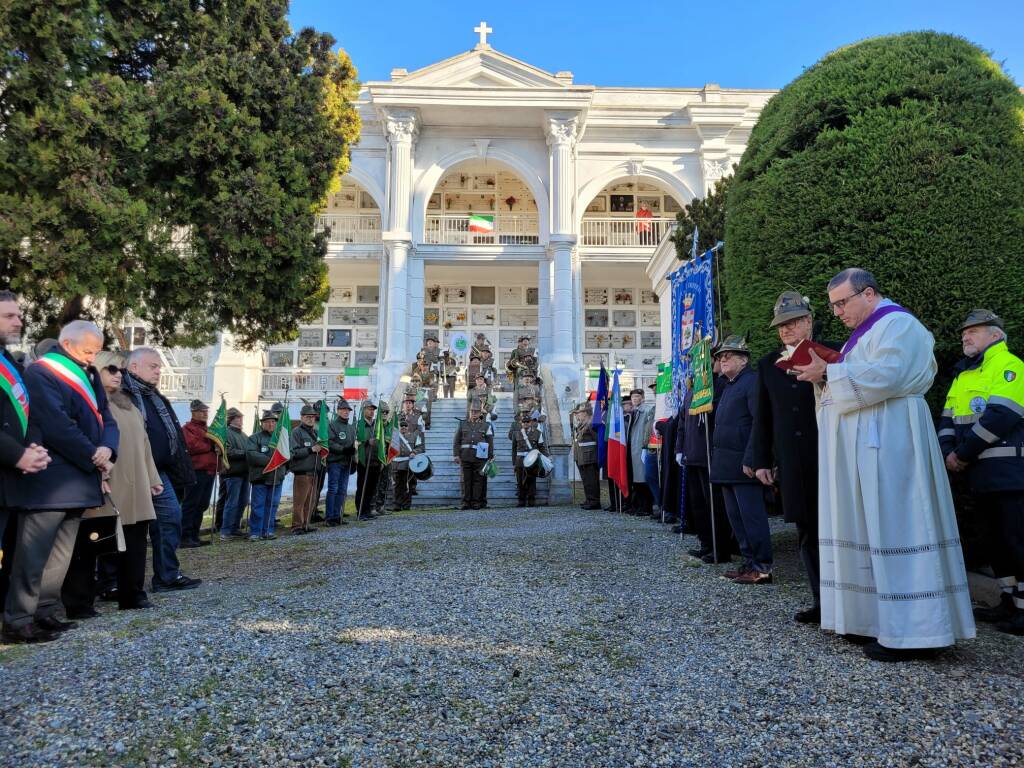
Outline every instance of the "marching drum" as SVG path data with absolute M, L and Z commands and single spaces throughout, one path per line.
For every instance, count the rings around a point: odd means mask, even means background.
M 523 467 L 531 475 L 543 478 L 548 475 L 552 466 L 551 461 L 536 448 L 527 453 L 523 460 Z
M 414 456 L 410 459 L 409 464 L 410 470 L 417 480 L 424 481 L 429 480 L 433 474 L 433 470 L 431 462 L 429 458 L 426 454 L 421 453 Z

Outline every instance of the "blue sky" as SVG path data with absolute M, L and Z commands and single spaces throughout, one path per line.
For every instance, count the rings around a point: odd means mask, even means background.
M 713 81 L 725 87 L 780 88 L 830 50 L 866 37 L 926 28 L 961 35 L 989 50 L 1019 85 L 1024 86 L 1024 0 L 953 1 L 943 0 L 801 0 L 766 2 L 747 0 L 657 3 L 558 0 L 541 3 L 530 0 L 489 4 L 439 0 L 356 2 L 292 0 L 290 16 L 293 27 L 309 26 L 331 33 L 350 54 L 364 81 L 387 79 L 393 66 L 412 70 L 471 49 L 478 39 L 472 29 L 484 18 L 494 30 L 489 40 L 496 49 L 549 71 L 572 70 L 577 83 L 610 86 L 698 87 Z

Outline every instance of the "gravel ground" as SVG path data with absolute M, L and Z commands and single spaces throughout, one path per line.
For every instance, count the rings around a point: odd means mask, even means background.
M 656 523 L 606 513 L 556 508 L 410 514 L 263 544 L 233 543 L 183 552 L 187 572 L 207 579 L 198 591 L 154 596 L 155 608 L 142 613 L 111 610 L 50 645 L 0 648 L 0 764 L 11 766 L 863 766 L 995 766 L 1024 764 L 1020 722 L 1022 641 L 982 628 L 979 638 L 931 662 L 884 666 L 864 659 L 859 648 L 790 620 L 807 599 L 790 528 L 776 527 L 777 584 L 742 588 L 717 577 L 722 567 L 700 566 L 684 553 L 689 545 Z

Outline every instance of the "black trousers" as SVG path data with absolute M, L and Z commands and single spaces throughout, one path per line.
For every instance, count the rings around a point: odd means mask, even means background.
M 517 489 L 518 501 L 521 505 L 527 503 L 534 504 L 536 497 L 536 475 L 529 472 L 522 464 L 521 459 L 515 469 L 515 473 L 517 484 Z
M 732 530 L 726 514 L 724 500 L 720 489 L 716 486 L 713 492 L 709 487 L 709 477 L 708 468 L 701 466 L 687 466 L 686 488 L 688 505 L 686 513 L 690 519 L 703 549 L 711 552 L 714 544 L 720 558 L 734 553 L 738 549 L 733 541 Z M 712 527 L 712 502 L 714 524 Z
M 578 465 L 585 498 L 584 505 L 588 507 L 600 507 L 599 468 L 597 464 L 589 464 L 587 465 Z
M 797 523 L 798 539 L 798 547 L 812 593 L 814 606 L 820 606 L 820 567 L 818 533 L 818 523 L 817 518 L 813 516 L 813 521 Z
M 379 463 L 372 461 L 369 465 L 357 464 L 357 487 L 356 494 L 357 516 L 362 517 L 370 514 L 374 505 L 382 467 Z
M 467 460 L 463 459 L 460 463 L 462 472 L 463 508 L 478 508 L 486 505 L 486 478 L 479 473 L 485 462 L 478 460 Z
M 983 533 L 989 562 L 997 579 L 1006 579 L 1013 577 L 1024 586 L 1024 491 L 1008 491 L 1000 493 L 979 494 L 975 510 L 978 517 L 983 523 Z
M 391 487 L 392 479 L 392 467 L 384 464 L 381 468 L 374 501 L 374 508 L 378 513 L 385 512 L 387 495 Z
M 392 477 L 394 485 L 394 508 L 397 510 L 408 509 L 411 505 L 411 492 L 410 481 L 412 474 L 408 468 L 408 462 L 402 462 L 403 468 L 399 468 L 398 465 L 392 468 Z
M 215 476 L 204 472 L 196 472 L 196 482 L 187 489 L 181 506 L 182 528 L 182 542 L 198 541 L 203 516 L 210 502 Z
M 630 488 L 631 510 L 634 515 L 648 516 L 652 514 L 653 506 L 653 496 L 649 487 L 645 482 L 633 482 Z
M 108 537 L 114 534 L 115 518 L 111 517 L 81 519 L 70 561 L 61 590 L 61 600 L 67 613 L 74 614 L 93 610 L 96 594 L 96 573 L 97 557 L 101 554 L 116 550 L 116 541 Z M 95 541 L 90 538 L 95 534 L 101 540 Z

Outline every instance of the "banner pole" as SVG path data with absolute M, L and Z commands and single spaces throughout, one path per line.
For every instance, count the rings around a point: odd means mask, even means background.
M 711 481 L 711 460 L 710 443 L 708 421 L 706 414 L 702 414 L 701 417 L 704 424 L 704 429 L 706 448 L 706 454 L 708 470 L 708 494 L 711 523 L 712 541 L 712 551 L 716 565 L 718 561 L 717 542 L 717 538 L 715 520 L 715 512 L 713 488 Z

